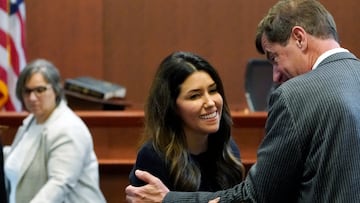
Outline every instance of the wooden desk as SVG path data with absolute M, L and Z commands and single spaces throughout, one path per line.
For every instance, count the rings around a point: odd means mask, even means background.
M 106 100 L 93 97 L 84 95 L 79 93 L 66 90 L 64 90 L 65 95 L 69 106 L 73 109 L 82 110 L 126 110 L 124 109 L 131 106 L 131 102 L 125 99 L 116 98 L 108 99 Z
M 101 188 L 108 202 L 111 203 L 125 202 L 125 197 L 124 190 L 128 183 L 128 175 L 135 160 L 139 139 L 142 133 L 144 115 L 143 111 L 127 110 L 122 111 L 75 111 L 84 121 L 88 126 L 92 134 L 94 142 L 94 146 L 100 165 L 100 180 Z M 242 160 L 247 169 L 256 161 L 256 150 L 263 137 L 266 118 L 267 114 L 265 112 L 247 113 L 232 111 L 233 123 L 233 135 L 240 148 L 241 152 Z M 1 136 L 2 142 L 10 145 L 18 127 L 28 113 L 6 112 L 0 112 L 0 125 L 5 125 L 9 127 Z

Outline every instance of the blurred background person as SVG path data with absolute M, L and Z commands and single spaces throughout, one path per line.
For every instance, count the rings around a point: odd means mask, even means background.
M 93 147 L 93 143 L 91 135 L 87 127 L 84 123 L 67 105 L 64 98 L 59 71 L 51 62 L 43 59 L 37 59 L 26 66 L 20 74 L 16 86 L 16 95 L 26 109 L 30 113 L 24 120 L 17 132 L 12 145 L 4 148 L 5 164 L 5 171 L 10 203 L 49 202 L 49 203 L 62 202 L 68 202 L 101 203 L 106 202 L 99 187 L 99 181 L 98 162 Z

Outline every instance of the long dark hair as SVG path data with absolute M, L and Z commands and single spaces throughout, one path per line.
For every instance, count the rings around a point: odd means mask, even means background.
M 163 155 L 170 169 L 170 175 L 174 183 L 174 189 L 184 191 L 195 191 L 199 188 L 201 180 L 201 171 L 191 158 L 189 151 L 187 149 L 186 139 L 182 127 L 182 119 L 177 113 L 176 100 L 180 92 L 180 86 L 194 71 L 204 71 L 209 74 L 216 84 L 219 93 L 223 99 L 223 110 L 221 116 L 219 131 L 209 135 L 208 145 L 208 149 L 216 161 L 216 179 L 220 187 L 224 189 L 239 183 L 243 179 L 244 168 L 240 161 L 234 156 L 231 150 L 230 145 L 232 121 L 224 91 L 223 84 L 216 70 L 205 60 L 199 56 L 188 52 L 175 52 L 164 59 L 157 70 L 152 84 L 150 90 L 145 107 L 145 135 L 147 140 L 151 139 L 156 150 Z

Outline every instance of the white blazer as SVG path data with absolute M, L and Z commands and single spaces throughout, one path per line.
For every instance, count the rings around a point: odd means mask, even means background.
M 41 136 L 37 136 L 34 146 L 26 153 L 27 157 L 22 165 L 18 184 L 16 190 L 16 199 L 17 203 L 38 203 L 42 202 L 53 203 L 102 203 L 106 201 L 99 187 L 99 179 L 98 162 L 93 147 L 93 143 L 91 135 L 85 123 L 62 101 L 53 112 L 45 123 Z M 23 135 L 27 127 L 34 118 L 32 113 L 26 118 L 25 118 L 22 125 L 17 132 L 10 150 L 4 150 L 4 157 L 6 159 Z

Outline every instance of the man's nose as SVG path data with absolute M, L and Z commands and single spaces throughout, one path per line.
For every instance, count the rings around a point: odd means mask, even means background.
M 273 82 L 276 83 L 281 83 L 281 75 L 282 75 L 280 71 L 279 71 L 277 66 L 275 65 L 273 65 Z

